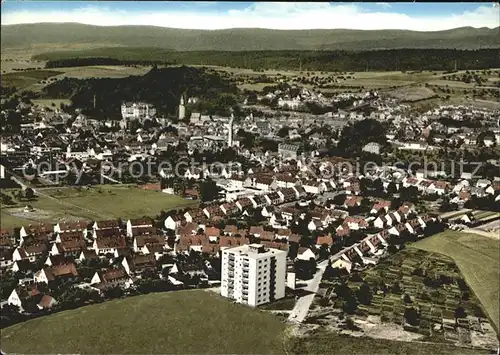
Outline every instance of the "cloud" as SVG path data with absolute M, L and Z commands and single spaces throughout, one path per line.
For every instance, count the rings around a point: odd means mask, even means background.
M 402 29 L 422 31 L 435 31 L 467 26 L 476 27 L 499 27 L 500 9 L 488 5 L 480 6 L 472 11 L 467 11 L 460 14 L 452 14 L 417 16 L 392 11 L 384 7 L 383 11 L 365 9 L 362 4 L 298 3 L 280 3 L 254 3 L 246 8 L 225 10 L 212 8 L 201 10 L 194 6 L 183 10 L 145 11 L 117 10 L 98 5 L 87 6 L 73 10 L 39 10 L 35 11 L 17 10 L 12 5 L 8 12 L 4 7 L 1 17 L 2 24 L 34 23 L 45 22 L 75 22 L 94 25 L 151 25 L 163 27 L 201 29 L 253 28 L 288 29 L 330 29 L 339 28 L 369 30 L 376 29 Z
M 393 7 L 388 3 L 384 2 L 377 2 L 376 5 L 379 6 L 383 7 L 384 8 L 389 8 Z

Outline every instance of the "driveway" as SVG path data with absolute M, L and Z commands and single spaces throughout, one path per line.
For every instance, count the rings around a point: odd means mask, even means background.
M 315 296 L 319 288 L 320 283 L 324 272 L 328 266 L 329 260 L 328 259 L 323 261 L 317 265 L 317 270 L 313 278 L 309 280 L 305 281 L 306 285 L 303 289 L 307 294 L 299 298 L 290 314 L 288 320 L 294 322 L 299 323 L 303 322 L 307 315 L 310 307 Z

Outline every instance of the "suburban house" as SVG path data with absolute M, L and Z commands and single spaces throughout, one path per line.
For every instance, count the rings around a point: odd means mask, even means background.
M 94 249 L 88 249 L 86 250 L 82 250 L 76 260 L 78 262 L 80 262 L 92 260 L 98 260 L 99 258 Z
M 118 220 L 105 220 L 103 221 L 95 221 L 93 225 L 92 224 L 92 229 L 96 230 L 115 229 L 119 229 L 120 226 L 119 225 Z
M 347 216 L 343 222 L 344 225 L 347 225 L 350 230 L 354 230 L 363 229 L 368 227 L 368 223 L 363 217 L 359 216 Z
M 172 230 L 176 230 L 181 226 L 182 222 L 182 216 L 178 215 L 173 215 L 167 217 L 164 222 L 165 228 Z M 192 218 L 190 215 L 189 222 L 193 221 L 192 220 Z M 186 212 L 185 216 L 189 214 L 189 212 Z M 188 220 L 187 216 L 186 219 L 187 220 Z
M 141 253 L 145 254 L 146 248 L 148 246 L 158 246 L 162 249 L 164 248 L 165 244 L 165 237 L 160 235 L 140 235 L 135 237 L 134 238 L 133 245 L 133 249 L 135 253 Z
M 144 218 L 130 219 L 129 219 L 126 224 L 127 236 L 131 237 L 136 234 L 134 233 L 134 229 L 138 228 L 142 228 L 153 227 L 153 222 L 151 218 L 145 217 Z
M 86 248 L 86 243 L 82 233 L 78 231 L 73 232 L 62 232 L 57 235 L 55 243 L 53 243 L 50 252 L 51 255 L 70 255 L 77 256 L 80 252 Z
M 46 267 L 35 273 L 34 278 L 34 283 L 45 283 L 47 284 L 55 281 L 62 282 L 69 282 L 76 281 L 78 277 L 78 273 L 76 267 L 74 263 L 68 263 L 66 264 L 58 265 L 50 267 Z
M 124 269 L 128 275 L 138 275 L 146 271 L 150 271 L 155 272 L 156 270 L 156 258 L 152 255 L 135 255 L 131 257 L 125 257 L 122 261 L 122 265 Z
M 57 303 L 51 296 L 45 294 L 39 285 L 20 285 L 13 289 L 9 296 L 7 300 L 7 304 L 17 306 L 22 311 L 26 311 L 38 309 L 43 309 L 50 308 Z
M 54 233 L 75 232 L 81 232 L 87 229 L 88 223 L 87 221 L 76 221 L 78 222 L 68 223 L 60 222 L 54 225 L 54 230 L 53 228 Z
M 117 287 L 123 288 L 127 288 L 134 283 L 123 267 L 120 268 L 114 268 L 105 270 L 97 271 L 92 278 L 90 284 L 102 290 Z
M 370 212 L 372 214 L 377 214 L 381 212 L 382 211 L 386 213 L 387 213 L 391 204 L 391 202 L 390 201 L 378 200 L 373 206 Z
M 36 259 L 47 251 L 47 244 L 37 244 L 39 245 L 21 246 L 16 248 L 12 255 L 12 261 L 28 260 L 33 263 Z
M 108 253 L 115 253 L 119 249 L 126 248 L 126 241 L 124 236 L 115 235 L 108 237 L 99 237 L 94 240 L 92 249 L 93 248 L 98 255 L 104 255 Z

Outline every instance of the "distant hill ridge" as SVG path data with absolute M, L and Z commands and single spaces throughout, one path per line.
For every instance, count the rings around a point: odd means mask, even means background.
M 24 48 L 41 44 L 59 46 L 78 43 L 118 46 L 133 46 L 167 48 L 179 51 L 202 51 L 206 50 L 229 51 L 274 50 L 361 50 L 411 48 L 448 48 L 465 49 L 500 48 L 500 26 L 494 29 L 465 27 L 442 31 L 423 32 L 404 30 L 359 30 L 343 29 L 321 30 L 284 30 L 239 28 L 219 30 L 201 30 L 169 28 L 150 26 L 96 26 L 74 23 L 39 23 L 35 24 L 1 25 L 1 40 L 2 49 L 15 48 Z

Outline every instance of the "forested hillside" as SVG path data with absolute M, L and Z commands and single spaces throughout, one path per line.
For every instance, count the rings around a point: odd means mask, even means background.
M 67 51 L 46 53 L 35 56 L 35 60 L 48 60 L 47 68 L 53 68 L 86 65 L 101 65 L 106 62 L 102 57 L 105 52 L 109 58 L 120 60 L 120 64 L 140 64 L 146 62 L 155 62 L 159 64 L 213 65 L 257 69 L 293 69 L 335 71 L 333 70 L 350 71 L 363 71 L 367 70 L 378 71 L 409 70 L 453 70 L 456 61 L 457 67 L 462 70 L 468 70 L 500 67 L 500 60 L 497 49 L 467 50 L 441 49 L 400 49 L 369 51 L 269 51 L 223 52 L 211 51 L 201 52 L 195 51 L 187 52 L 157 51 L 153 53 L 148 48 L 122 49 L 118 48 L 113 52 L 109 48 L 80 51 Z
M 194 68 L 184 67 L 153 69 L 144 76 L 132 76 L 120 79 L 82 79 L 66 78 L 46 86 L 42 92 L 42 97 L 55 99 L 60 98 L 70 98 L 75 107 L 82 108 L 86 111 L 92 111 L 94 94 L 96 96 L 97 110 L 92 112 L 94 116 L 116 119 L 120 117 L 120 106 L 123 101 L 145 101 L 155 105 L 160 114 L 170 114 L 175 113 L 180 97 L 184 93 L 214 101 L 223 101 L 224 94 L 237 94 L 237 87 L 220 77 L 217 73 L 207 72 Z
M 197 30 L 168 28 L 149 26 L 95 26 L 72 23 L 37 23 L 2 26 L 1 48 L 28 48 L 41 44 L 55 46 L 53 47 L 78 44 L 108 46 L 143 46 L 166 48 L 181 51 L 205 50 L 228 51 L 261 50 L 363 50 L 405 48 L 449 48 L 466 49 L 499 48 L 498 29 L 464 27 L 442 31 L 429 31 L 425 32 L 402 30 L 358 30 L 342 29 L 320 30 L 282 30 L 237 28 L 221 30 Z

